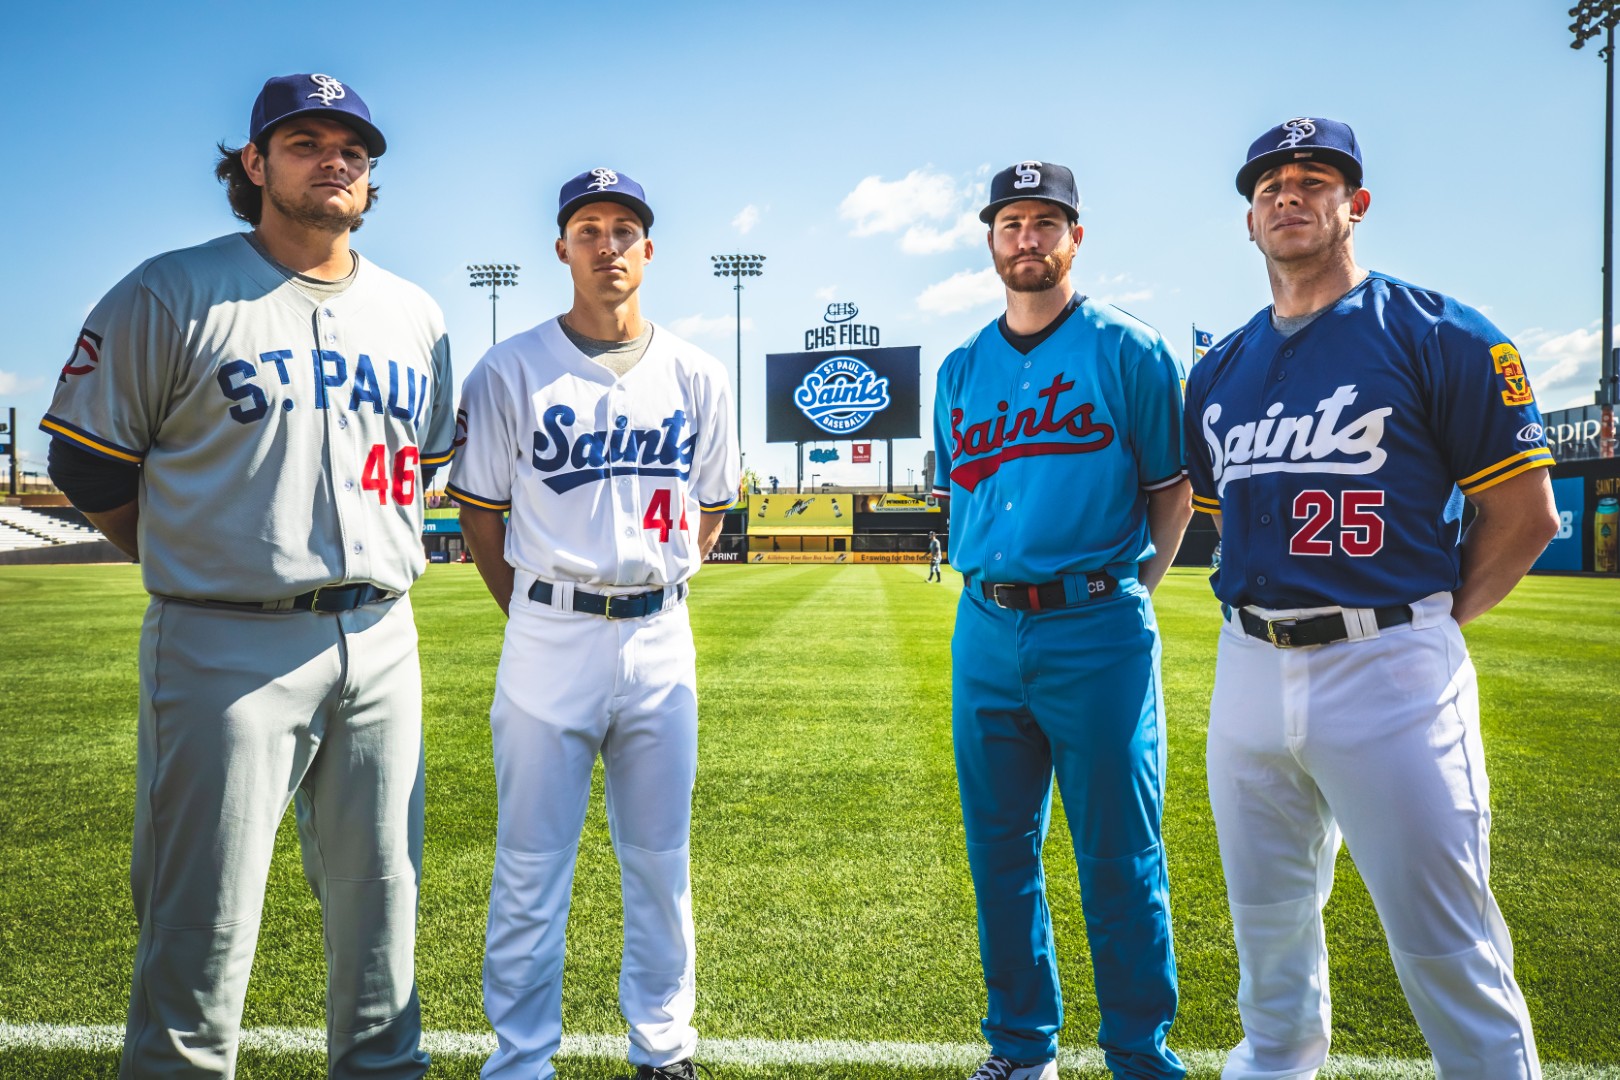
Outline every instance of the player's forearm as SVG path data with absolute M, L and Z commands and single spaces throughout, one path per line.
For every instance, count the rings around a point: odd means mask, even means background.
M 477 568 L 486 586 L 503 613 L 508 614 L 515 578 L 514 568 L 505 560 L 505 542 L 507 526 L 502 512 L 474 509 L 462 505 L 460 515 L 463 538 L 472 554 Z
M 722 531 L 725 517 L 725 512 L 711 512 L 703 511 L 700 517 L 698 536 L 699 547 L 702 557 L 706 558 L 715 546 Z
M 1460 626 L 1487 612 L 1508 595 L 1537 559 L 1558 530 L 1558 518 L 1546 469 L 1537 469 L 1494 487 L 1472 498 L 1479 512 L 1462 543 L 1462 583 L 1453 595 L 1453 616 Z
M 1139 568 L 1139 579 L 1150 593 L 1155 590 L 1175 558 L 1192 515 L 1190 482 L 1183 480 L 1174 486 L 1148 494 L 1147 516 L 1150 538 L 1155 548 L 1155 554 Z
M 139 512 L 139 500 L 134 500 L 110 510 L 97 512 L 82 511 L 87 519 L 111 542 L 134 560 L 139 561 L 137 537 L 137 527 Z

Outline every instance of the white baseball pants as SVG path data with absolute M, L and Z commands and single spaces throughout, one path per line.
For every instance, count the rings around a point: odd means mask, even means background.
M 667 1065 L 695 1053 L 695 947 L 689 872 L 689 830 L 697 751 L 695 655 L 687 609 L 683 603 L 644 618 L 615 620 L 539 605 L 526 597 L 533 576 L 518 572 L 491 711 L 499 816 L 483 981 L 486 1013 L 498 1037 L 498 1049 L 482 1069 L 485 1079 L 550 1080 L 562 1033 L 561 1000 L 565 934 L 575 863 L 596 756 L 603 757 L 609 827 L 622 875 L 624 941 L 619 988 L 620 1009 L 630 1027 L 630 1064 Z M 559 588 L 559 603 L 572 595 Z
M 1365 637 L 1323 646 L 1283 650 L 1247 635 L 1231 620 L 1221 630 L 1207 749 L 1208 780 L 1240 964 L 1239 1008 L 1245 1037 L 1226 1059 L 1223 1080 L 1309 1080 L 1326 1061 L 1331 1033 L 1327 956 L 1321 911 L 1329 896 L 1342 831 L 1379 914 L 1403 991 L 1433 1055 L 1440 1080 L 1522 1080 L 1541 1077 L 1527 1006 L 1513 976 L 1511 938 L 1488 885 L 1490 816 L 1475 674 L 1445 593 L 1414 604 L 1414 622 L 1380 631 L 1364 619 Z M 1308 612 L 1264 612 L 1273 619 Z

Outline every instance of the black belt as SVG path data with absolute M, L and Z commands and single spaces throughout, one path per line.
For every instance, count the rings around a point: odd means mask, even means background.
M 1280 649 L 1321 645 L 1347 640 L 1350 636 L 1342 613 L 1334 613 L 1311 617 L 1268 620 L 1255 615 L 1244 609 L 1238 609 L 1239 621 L 1244 632 L 1253 637 L 1268 641 Z M 1399 606 L 1374 609 L 1375 621 L 1379 629 L 1410 623 L 1413 617 L 1410 606 Z
M 602 616 L 611 619 L 639 618 L 662 611 L 667 595 L 673 595 L 677 603 L 686 596 L 686 585 L 679 584 L 672 587 L 633 594 L 600 594 L 574 589 L 571 609 L 578 612 Z M 550 606 L 554 595 L 553 584 L 543 581 L 535 581 L 528 590 L 529 600 Z
M 197 601 L 203 605 L 245 610 L 276 612 L 298 611 L 302 612 L 331 613 L 350 611 L 366 605 L 397 598 L 401 593 L 385 590 L 368 582 L 341 586 L 324 586 L 298 595 L 288 600 L 251 602 L 207 600 Z
M 1091 601 L 1103 599 L 1113 594 L 1118 588 L 1118 581 L 1104 570 L 1084 574 L 1086 581 L 1086 596 L 1074 601 L 1068 600 L 1068 592 L 1064 582 L 1059 580 L 1037 584 L 1017 583 L 996 583 L 964 577 L 964 586 L 975 590 L 985 599 L 1004 609 L 1027 611 L 1038 611 L 1071 607 Z

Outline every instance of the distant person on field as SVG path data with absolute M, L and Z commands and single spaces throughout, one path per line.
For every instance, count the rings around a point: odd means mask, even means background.
M 929 535 L 928 554 L 930 565 L 929 574 L 926 580 L 930 582 L 942 582 L 942 576 L 940 571 L 942 556 L 942 548 L 936 532 L 931 531 Z
M 1006 288 L 1007 311 L 949 355 L 938 371 L 933 494 L 949 500 L 952 562 L 964 581 L 953 638 L 953 738 L 988 1004 L 982 1027 L 991 1052 L 973 1080 L 1054 1080 L 1062 1007 L 1042 860 L 1055 775 L 1073 835 L 1101 1021 L 1097 1039 L 1116 1078 L 1179 1078 L 1186 1070 L 1165 1042 L 1178 1005 L 1162 828 L 1165 752 L 1159 636 L 1150 593 L 1166 573 L 1191 515 L 1181 433 L 1181 366 L 1159 333 L 1116 307 L 1076 294 L 1069 273 L 1083 236 L 1073 175 L 1061 165 L 1028 160 L 996 174 L 983 213 L 992 261 Z

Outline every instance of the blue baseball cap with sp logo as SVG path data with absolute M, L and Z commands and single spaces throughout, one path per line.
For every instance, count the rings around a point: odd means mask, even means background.
M 1251 200 L 1254 186 L 1261 175 L 1269 170 L 1291 162 L 1312 160 L 1337 168 L 1353 187 L 1359 187 L 1363 176 L 1362 156 L 1356 136 L 1348 124 L 1329 119 L 1298 117 L 1286 121 L 1269 130 L 1251 144 L 1246 162 L 1238 172 L 1236 182 L 1239 193 Z
M 986 224 L 992 223 L 998 210 L 1006 204 L 1027 199 L 1035 199 L 1057 203 L 1065 208 L 1071 221 L 1078 221 L 1079 197 L 1072 171 L 1065 166 L 1037 161 L 1025 161 L 1002 170 L 992 178 L 989 203 L 981 211 L 978 218 Z
M 250 140 L 264 149 L 263 140 L 277 125 L 296 115 L 315 115 L 325 117 L 347 125 L 360 135 L 371 157 L 381 157 L 386 149 L 386 139 L 372 121 L 368 107 L 353 88 L 326 74 L 314 73 L 279 76 L 267 80 L 255 101 L 251 113 L 249 131 Z
M 641 219 L 645 229 L 649 231 L 653 222 L 653 213 L 647 203 L 644 188 L 625 173 L 610 168 L 600 167 L 583 172 L 564 183 L 559 194 L 559 209 L 557 219 L 559 228 L 565 228 L 568 221 L 579 208 L 590 203 L 602 201 L 615 202 L 628 207 Z

